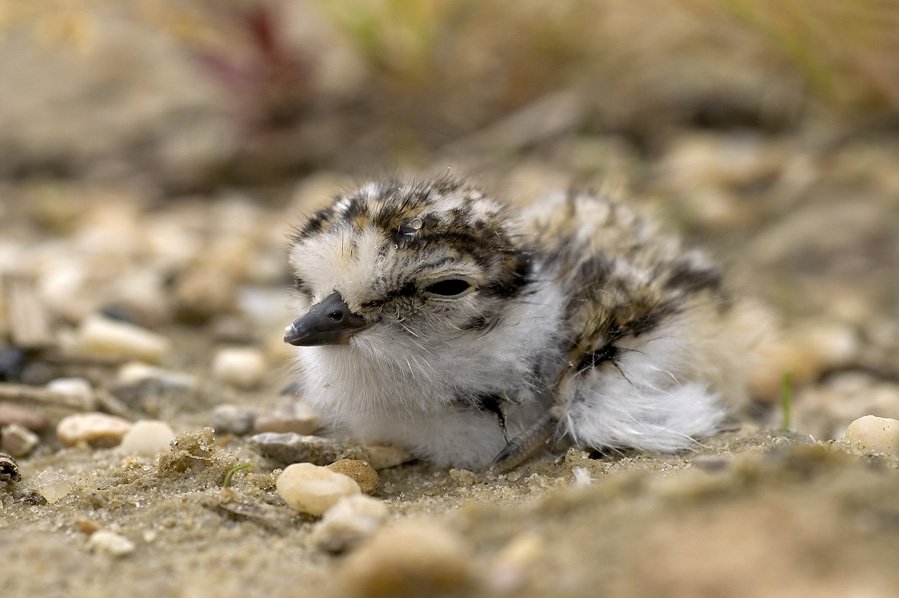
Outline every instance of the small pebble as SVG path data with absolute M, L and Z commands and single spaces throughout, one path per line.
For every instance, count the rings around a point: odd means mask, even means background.
M 136 421 L 123 437 L 120 447 L 122 451 L 129 455 L 154 456 L 161 451 L 169 448 L 171 441 L 175 439 L 175 434 L 171 427 L 163 421 L 148 420 Z
M 75 526 L 78 530 L 80 532 L 88 536 L 102 529 L 101 524 L 93 520 L 85 519 L 80 519 L 75 522 Z
M 37 475 L 34 479 L 34 487 L 43 498 L 49 503 L 55 503 L 69 493 L 75 487 L 75 482 L 66 476 L 56 471 L 50 470 L 44 470 Z
M 364 445 L 364 450 L 365 458 L 368 463 L 377 470 L 387 469 L 398 466 L 411 461 L 414 459 L 410 452 L 402 448 L 388 445 Z
M 261 351 L 253 348 L 227 348 L 219 351 L 214 358 L 212 368 L 213 375 L 218 379 L 226 383 L 241 389 L 251 389 L 257 387 L 262 382 L 266 369 L 265 359 Z
M 14 457 L 26 457 L 40 444 L 40 437 L 26 428 L 16 424 L 10 424 L 0 428 L 0 450 Z
M 95 412 L 91 413 L 76 414 L 65 417 L 57 424 L 56 433 L 58 438 L 65 446 L 73 446 L 83 442 L 95 447 L 107 448 L 118 445 L 132 426 L 131 422 L 123 418 L 102 413 Z
M 127 323 L 110 320 L 93 314 L 84 320 L 73 341 L 73 346 L 69 349 L 74 353 L 97 357 L 129 359 L 136 359 L 156 363 L 169 351 L 169 343 L 167 339 L 146 329 Z
M 277 408 L 273 412 L 257 417 L 254 427 L 256 433 L 270 432 L 279 433 L 286 433 L 291 432 L 303 435 L 313 434 L 322 428 L 321 422 L 317 413 L 304 401 L 296 400 L 287 405 Z
M 40 413 L 29 408 L 11 403 L 5 402 L 0 404 L 0 426 L 13 425 L 18 425 L 34 431 L 38 431 L 46 427 L 48 423 L 47 418 Z
M 323 514 L 343 497 L 354 495 L 361 492 L 359 485 L 350 477 L 310 463 L 297 463 L 287 467 L 276 480 L 276 488 L 278 493 L 290 507 L 296 510 L 318 516 Z
M 262 455 L 281 465 L 288 465 L 292 463 L 310 463 L 323 466 L 344 458 L 357 458 L 362 456 L 362 450 L 332 439 L 316 436 L 287 433 L 281 434 L 268 432 L 247 437 L 248 442 Z
M 60 378 L 53 380 L 46 384 L 46 388 L 52 391 L 78 400 L 85 404 L 90 404 L 94 398 L 94 391 L 90 382 L 83 378 L 73 377 L 67 378 Z
M 256 417 L 254 411 L 248 408 L 235 405 L 226 404 L 218 406 L 213 410 L 212 417 L 212 426 L 217 434 L 226 434 L 243 435 L 251 432 L 254 428 Z
M 364 495 L 354 495 L 340 499 L 336 504 L 326 511 L 322 519 L 316 526 L 312 533 L 311 539 L 320 549 L 333 553 L 342 553 L 353 547 L 361 540 L 369 536 L 381 526 L 387 518 L 389 513 L 387 506 L 381 501 Z
M 377 472 L 369 463 L 363 460 L 353 459 L 341 459 L 327 466 L 327 468 L 342 474 L 346 475 L 356 481 L 363 493 L 368 494 L 372 494 L 376 493 L 379 487 L 380 480 Z
M 98 530 L 91 534 L 87 542 L 87 548 L 93 552 L 116 557 L 121 557 L 130 554 L 135 550 L 135 544 L 126 538 L 114 532 L 106 530 Z
M 116 384 L 127 386 L 135 385 L 148 381 L 158 382 L 167 387 L 190 389 L 196 388 L 197 383 L 196 378 L 189 374 L 165 369 L 134 361 L 122 365 L 117 374 Z
M 361 545 L 343 561 L 337 572 L 337 578 L 343 582 L 350 595 L 371 598 L 409 596 L 464 595 L 468 592 L 475 593 L 474 582 L 473 557 L 461 538 L 452 531 L 434 523 L 418 521 L 407 521 L 398 525 L 381 529 Z
M 27 357 L 25 351 L 19 348 L 13 347 L 0 348 L 0 381 L 19 381 L 27 363 Z
M 853 421 L 848 427 L 843 437 L 843 441 L 859 447 L 867 451 L 892 455 L 899 455 L 899 420 L 879 417 L 872 415 L 867 415 Z

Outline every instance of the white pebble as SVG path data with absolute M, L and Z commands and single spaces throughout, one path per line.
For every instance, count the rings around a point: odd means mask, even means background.
M 336 553 L 343 552 L 370 535 L 383 524 L 389 513 L 387 506 L 382 501 L 363 495 L 353 495 L 341 499 L 332 507 L 326 511 L 321 521 L 314 529 L 312 535 L 313 542 L 323 550 Z
M 345 475 L 333 471 L 325 467 L 317 466 L 310 463 L 296 463 L 287 467 L 275 482 L 278 493 L 289 506 L 299 511 L 318 516 L 323 514 L 343 497 L 361 494 L 361 490 L 357 482 Z
M 84 320 L 73 341 L 71 351 L 97 357 L 136 359 L 157 363 L 169 350 L 169 343 L 166 338 L 140 327 L 123 322 L 114 321 L 98 316 L 90 316 Z
M 114 532 L 106 530 L 98 530 L 92 534 L 88 540 L 87 545 L 88 549 L 94 552 L 120 557 L 132 553 L 135 549 L 135 544 L 126 538 Z
M 34 480 L 34 485 L 39 494 L 49 503 L 53 504 L 69 493 L 73 489 L 75 484 L 73 480 L 56 471 L 50 470 L 44 470 L 37 475 Z
M 68 378 L 58 378 L 47 383 L 46 388 L 56 393 L 77 399 L 86 405 L 92 403 L 94 399 L 94 395 L 92 386 L 88 380 L 78 377 L 70 377 Z
M 70 415 L 64 418 L 58 423 L 56 430 L 57 437 L 65 446 L 73 446 L 82 442 L 101 447 L 111 447 L 119 444 L 132 425 L 128 420 L 115 416 L 96 412 Z
M 167 449 L 174 438 L 175 434 L 171 427 L 163 421 L 143 420 L 134 423 L 123 438 L 120 447 L 127 455 L 154 456 L 161 451 Z
M 193 389 L 197 384 L 196 379 L 193 375 L 161 368 L 136 361 L 132 361 L 125 364 L 120 367 L 117 374 L 117 383 L 126 386 L 138 384 L 150 380 L 157 380 L 166 386 Z
M 868 451 L 894 455 L 899 454 L 899 420 L 879 417 L 872 415 L 867 415 L 853 421 L 848 427 L 843 437 L 843 441 L 854 445 Z
M 262 352 L 253 348 L 229 348 L 220 350 L 214 357 L 212 369 L 213 375 L 218 379 L 226 383 L 242 389 L 250 389 L 258 386 L 261 382 L 265 373 L 266 365 Z

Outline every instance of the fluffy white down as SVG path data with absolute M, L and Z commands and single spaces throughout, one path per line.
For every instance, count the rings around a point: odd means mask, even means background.
M 566 402 L 561 423 L 565 431 L 577 444 L 587 447 L 616 447 L 668 452 L 687 448 L 694 444 L 696 437 L 707 436 L 718 431 L 727 413 L 719 393 L 711 390 L 708 382 L 697 378 L 697 373 L 716 363 L 720 356 L 703 352 L 705 345 L 695 338 L 696 329 L 689 321 L 675 319 L 649 334 L 650 340 L 624 352 L 616 365 L 610 363 L 568 379 L 560 390 Z
M 506 444 L 495 414 L 461 407 L 453 401 L 464 394 L 501 393 L 513 400 L 505 412 L 509 434 L 516 435 L 550 405 L 538 405 L 528 379 L 533 357 L 555 349 L 561 299 L 555 286 L 544 285 L 537 293 L 516 304 L 490 334 L 471 333 L 470 342 L 427 343 L 400 331 L 375 329 L 362 332 L 351 340 L 351 346 L 300 347 L 297 352 L 304 396 L 334 429 L 363 442 L 388 442 L 411 449 L 413 453 L 436 464 L 478 468 L 488 465 Z

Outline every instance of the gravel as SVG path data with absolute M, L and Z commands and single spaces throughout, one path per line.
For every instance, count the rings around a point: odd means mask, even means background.
M 94 413 L 81 413 L 68 416 L 64 418 L 57 424 L 56 431 L 57 438 L 66 446 L 73 446 L 83 443 L 98 447 L 109 447 L 119 445 L 126 433 L 132 428 L 132 423 L 121 417 L 96 412 Z
M 276 487 L 279 495 L 290 507 L 302 512 L 317 516 L 322 515 L 344 497 L 356 495 L 361 492 L 359 485 L 350 477 L 326 468 L 307 463 L 298 463 L 289 466 L 277 477 Z
M 871 415 L 866 415 L 850 423 L 842 440 L 865 451 L 890 455 L 899 457 L 899 420 Z
M 167 449 L 176 436 L 170 425 L 163 421 L 141 420 L 133 424 L 121 440 L 120 450 L 126 454 L 150 457 L 154 456 L 161 451 Z

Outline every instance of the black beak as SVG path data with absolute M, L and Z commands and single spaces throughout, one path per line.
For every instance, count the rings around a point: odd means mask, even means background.
M 284 341 L 289 344 L 296 346 L 312 346 L 342 344 L 346 344 L 351 336 L 365 328 L 369 325 L 362 317 L 352 312 L 343 299 L 339 292 L 336 291 L 322 301 L 312 306 L 306 314 L 293 321 L 285 330 Z

